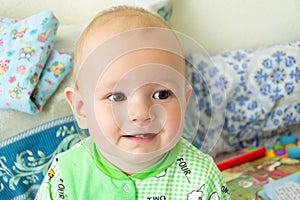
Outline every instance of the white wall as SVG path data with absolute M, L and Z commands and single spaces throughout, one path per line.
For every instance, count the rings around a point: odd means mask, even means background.
M 217 53 L 225 50 L 252 47 L 257 47 L 263 45 L 273 44 L 290 41 L 296 39 L 300 39 L 300 0 L 175 0 L 174 11 L 175 15 L 172 16 L 171 22 L 174 28 L 191 36 L 201 44 L 211 53 Z
M 88 20 L 97 13 L 101 10 L 107 7 L 114 2 L 118 0 L 0 0 L 0 16 L 4 17 L 21 18 L 25 17 L 46 9 L 51 9 L 57 17 L 61 24 L 70 24 L 76 22 L 82 22 Z

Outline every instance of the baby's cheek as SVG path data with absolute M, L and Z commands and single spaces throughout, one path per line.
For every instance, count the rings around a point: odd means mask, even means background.
M 167 116 L 166 114 L 165 125 L 170 129 L 172 129 L 172 132 L 176 131 L 181 128 L 181 127 L 183 123 L 184 117 L 180 109 L 176 109 L 174 108 L 170 110 L 169 109 Z
M 104 106 L 100 107 L 100 106 L 95 109 L 95 112 L 96 118 L 98 125 L 98 127 L 102 129 L 100 130 L 105 133 L 108 130 L 113 131 L 113 129 L 118 128 L 118 124 L 117 124 L 114 116 L 110 108 L 108 108 Z

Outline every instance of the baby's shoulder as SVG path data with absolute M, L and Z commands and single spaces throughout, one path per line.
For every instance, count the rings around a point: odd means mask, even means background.
M 212 163 L 214 162 L 212 157 L 208 154 L 204 153 L 199 149 L 197 148 L 193 145 L 184 139 L 182 141 L 182 149 L 180 155 L 180 156 L 184 157 L 189 160 L 192 160 L 199 163 L 205 163 L 207 164 Z
M 89 154 L 89 150 L 88 149 L 91 143 L 92 143 L 92 139 L 89 137 L 77 143 L 73 146 L 71 147 L 67 150 L 58 154 L 57 154 L 56 158 L 60 160 L 68 160 L 73 159 L 77 160 L 81 158 L 82 157 L 86 157 L 87 154 Z

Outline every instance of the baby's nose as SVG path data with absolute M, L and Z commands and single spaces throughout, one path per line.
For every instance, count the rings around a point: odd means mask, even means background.
M 130 101 L 129 100 L 128 111 L 130 120 L 140 126 L 142 126 L 146 125 L 150 123 L 152 119 L 152 117 L 150 113 L 151 103 L 150 101 L 145 99 L 146 98 L 135 98 Z

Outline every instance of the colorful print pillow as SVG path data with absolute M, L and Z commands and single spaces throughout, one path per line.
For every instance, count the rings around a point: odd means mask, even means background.
M 189 77 L 195 92 L 199 98 L 198 107 L 193 110 L 199 109 L 201 114 L 198 131 L 198 137 L 195 141 L 196 145 L 201 146 L 202 149 L 209 149 L 218 139 L 219 141 L 214 150 L 215 152 L 226 151 L 230 151 L 241 148 L 253 146 L 272 145 L 278 141 L 280 135 L 295 135 L 299 138 L 300 127 L 300 39 L 284 44 L 275 45 L 256 49 L 244 49 L 229 51 L 210 57 L 214 65 L 208 64 L 198 59 L 199 55 L 189 55 L 189 60 L 193 62 L 187 65 Z M 224 125 L 220 137 L 210 138 L 204 139 L 209 121 L 214 108 L 210 107 L 211 97 L 205 80 L 199 75 L 199 71 L 206 72 L 212 77 L 219 77 L 215 80 L 222 82 L 226 98 L 225 108 Z
M 31 101 L 33 108 L 31 109 L 35 112 L 41 111 L 47 100 L 55 91 L 61 82 L 73 67 L 73 60 L 71 56 L 57 50 L 52 50 L 51 53 L 41 74 L 38 82 L 31 96 Z
M 58 27 L 59 23 L 51 11 L 45 11 L 21 20 L 17 20 L 5 18 L 0 18 L 0 98 L 0 108 L 7 109 L 12 109 L 32 114 L 38 113 L 51 93 L 53 93 L 54 88 L 48 88 L 48 93 L 39 93 L 40 89 L 40 85 L 45 83 L 40 83 L 40 79 L 47 74 L 51 74 L 44 69 L 51 66 L 54 63 L 45 63 L 53 61 L 53 58 L 59 55 L 56 51 L 52 53 L 52 57 L 49 58 L 54 43 L 56 31 Z M 70 57 L 64 56 L 65 57 L 59 58 L 57 67 L 63 69 L 60 73 L 66 74 L 69 68 L 66 64 L 69 65 Z M 53 82 L 53 80 L 50 76 L 47 80 L 52 81 L 53 86 L 57 87 L 57 83 Z M 62 78 L 57 75 L 56 79 L 60 80 Z

